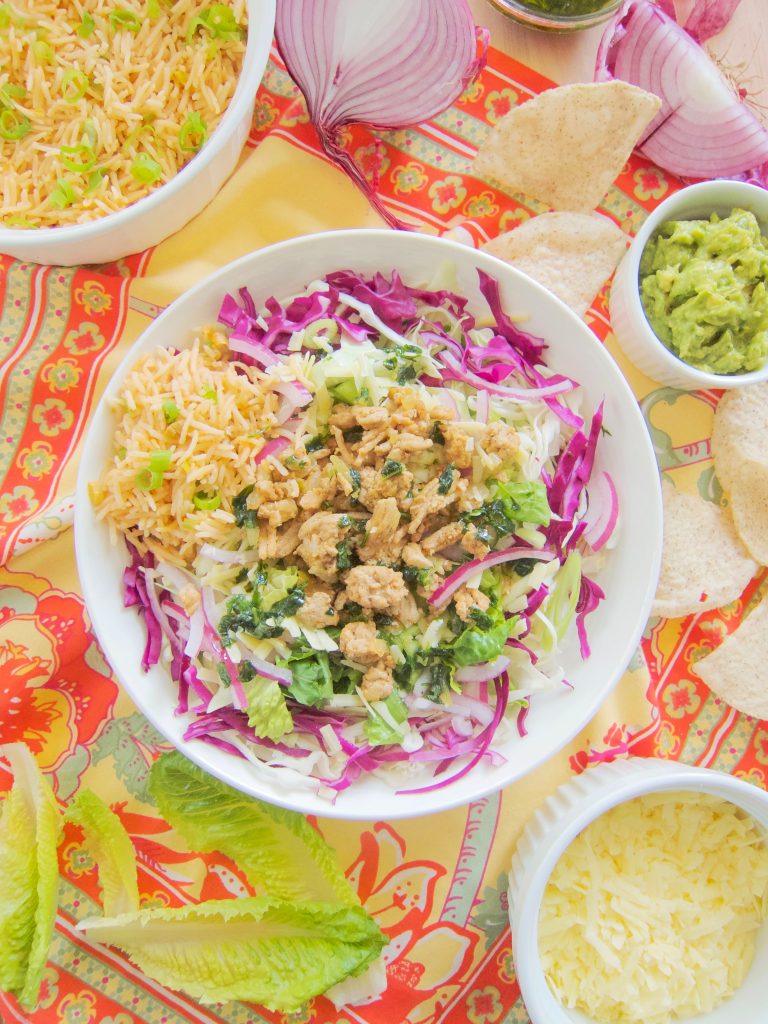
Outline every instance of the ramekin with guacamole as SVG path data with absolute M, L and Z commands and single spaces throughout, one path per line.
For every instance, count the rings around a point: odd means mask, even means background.
M 696 369 L 722 375 L 740 374 L 760 369 L 768 356 L 768 242 L 753 212 L 736 208 L 726 218 L 713 213 L 709 219 L 671 220 L 663 223 L 644 249 L 639 266 L 640 296 L 644 311 L 652 330 L 670 351 Z

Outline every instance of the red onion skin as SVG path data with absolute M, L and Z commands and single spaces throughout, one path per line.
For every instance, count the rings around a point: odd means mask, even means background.
M 598 48 L 595 76 L 597 80 L 621 79 L 660 95 L 663 107 L 638 145 L 641 152 L 660 167 L 683 178 L 725 178 L 740 175 L 768 162 L 768 131 L 734 93 L 721 107 L 703 105 L 698 90 L 691 87 L 690 83 L 705 78 L 725 95 L 729 88 L 707 56 L 694 39 L 658 6 L 648 0 L 627 0 L 609 25 Z

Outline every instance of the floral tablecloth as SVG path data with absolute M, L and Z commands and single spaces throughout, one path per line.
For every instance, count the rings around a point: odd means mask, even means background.
M 148 767 L 165 744 L 120 691 L 90 630 L 75 571 L 71 524 L 78 453 L 93 405 L 127 347 L 158 311 L 195 280 L 238 255 L 277 240 L 322 229 L 380 224 L 365 199 L 321 156 L 303 103 L 275 54 L 257 99 L 249 145 L 237 171 L 212 205 L 187 228 L 155 249 L 107 266 L 67 269 L 31 266 L 0 255 L 0 740 L 27 742 L 64 801 L 85 784 L 116 810 L 136 846 L 144 904 L 167 904 L 239 894 L 245 883 L 235 864 L 220 855 L 192 855 L 156 811 L 147 792 Z M 370 825 L 321 820 L 316 824 L 336 850 L 365 905 L 388 935 L 388 989 L 382 1000 L 337 1012 L 324 998 L 288 1017 L 239 1003 L 204 1007 L 147 979 L 117 952 L 89 944 L 74 929 L 75 922 L 95 911 L 98 891 L 94 865 L 75 827 L 68 826 L 60 851 L 63 881 L 57 925 L 37 1011 L 25 1014 L 12 997 L 0 995 L 0 1019 L 48 1024 L 147 1024 L 284 1022 L 288 1024 L 527 1024 L 515 977 L 507 921 L 505 874 L 517 836 L 531 812 L 562 780 L 594 763 L 630 753 L 671 758 L 728 771 L 768 788 L 768 725 L 739 714 L 711 695 L 691 670 L 692 663 L 729 632 L 768 586 L 765 571 L 754 579 L 740 600 L 717 612 L 675 621 L 651 621 L 627 675 L 587 729 L 564 752 L 506 791 L 431 819 Z M 552 84 L 494 50 L 485 71 L 452 108 L 423 127 L 379 135 L 354 127 L 345 140 L 394 212 L 431 233 L 447 233 L 476 245 L 539 211 L 494 190 L 468 174 L 472 156 L 489 127 L 511 107 Z M 721 501 L 709 458 L 710 420 L 719 395 L 659 388 L 627 365 L 612 344 L 603 292 L 586 316 L 589 324 L 615 355 L 643 406 L 661 467 L 679 486 Z M 601 208 L 630 234 L 677 182 L 633 156 Z M 11 783 L 0 765 L 0 789 Z

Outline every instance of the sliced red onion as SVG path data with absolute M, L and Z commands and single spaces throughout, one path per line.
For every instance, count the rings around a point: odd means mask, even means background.
M 586 526 L 583 534 L 584 538 L 594 551 L 600 550 L 607 542 L 613 534 L 618 518 L 619 505 L 617 492 L 611 476 L 604 470 L 591 480 L 587 490 L 589 503 L 588 509 L 584 519 Z
M 266 367 L 280 364 L 283 360 L 262 345 L 249 341 L 238 338 L 230 337 L 228 343 L 230 351 L 248 356 L 256 362 Z
M 465 683 L 473 682 L 471 683 L 490 681 L 507 669 L 511 661 L 508 657 L 501 655 L 492 662 L 468 666 L 457 669 L 455 677 L 458 682 Z
M 277 455 L 290 445 L 291 439 L 284 436 L 279 436 L 266 442 L 264 445 L 254 457 L 253 464 L 257 465 L 268 457 Z
M 434 608 L 442 608 L 447 604 L 458 589 L 469 579 L 478 572 L 512 561 L 524 558 L 533 558 L 544 561 L 551 561 L 555 556 L 552 552 L 528 547 L 517 547 L 494 552 L 481 559 L 475 559 L 466 563 L 447 577 L 435 590 L 429 598 L 428 603 Z
M 351 156 L 342 149 L 339 139 L 343 126 L 360 122 L 381 129 L 397 128 L 424 122 L 448 108 L 484 66 L 489 33 L 481 31 L 481 53 L 478 58 L 474 21 L 466 0 L 392 0 L 388 4 L 369 5 L 356 0 L 281 0 L 277 7 L 276 36 L 278 47 L 289 71 L 307 101 L 308 111 L 325 152 L 349 175 L 391 227 L 404 227 L 384 206 Z
M 646 157 L 673 174 L 696 178 L 718 178 L 740 174 L 768 162 L 768 130 L 741 101 L 702 48 L 689 34 L 650 0 L 627 0 L 604 34 L 598 51 L 595 75 L 596 80 L 621 79 L 660 97 L 663 105 L 638 146 Z
M 277 416 L 278 423 L 282 424 L 291 418 L 297 410 L 304 407 L 311 402 L 312 396 L 308 389 L 302 384 L 298 382 L 280 382 L 273 389 L 283 397 Z
M 241 565 L 247 564 L 258 561 L 258 551 L 245 551 L 241 550 L 235 551 L 220 548 L 208 543 L 203 543 L 199 550 L 199 554 L 216 562 L 224 564 Z
M 195 658 L 199 654 L 203 640 L 205 621 L 201 606 L 199 607 L 189 616 L 189 632 L 184 649 L 184 654 L 191 658 Z
M 447 351 L 440 352 L 437 358 L 445 368 L 442 375 L 444 379 L 456 379 L 471 386 L 481 392 L 485 392 L 514 400 L 523 403 L 536 401 L 573 390 L 575 384 L 568 379 L 560 377 L 556 382 L 543 387 L 515 388 L 509 387 L 486 380 L 467 369 Z
M 289 669 L 277 666 L 258 657 L 249 650 L 246 655 L 247 659 L 260 675 L 268 679 L 274 680 L 285 686 L 290 686 L 293 682 L 293 677 L 292 673 Z

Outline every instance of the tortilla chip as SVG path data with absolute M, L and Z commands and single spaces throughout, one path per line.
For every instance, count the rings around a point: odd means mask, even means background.
M 740 596 L 758 568 L 744 550 L 729 518 L 719 507 L 697 495 L 680 492 L 666 479 L 662 484 L 664 523 L 664 535 L 661 574 L 651 614 L 674 618 L 724 606 Z
M 694 670 L 712 691 L 734 708 L 758 719 L 768 719 L 768 602 L 764 599 L 738 627 L 715 651 L 695 662 L 693 666 Z
M 611 220 L 596 213 L 550 212 L 528 219 L 518 227 L 497 237 L 482 247 L 487 252 L 504 260 L 530 276 L 552 292 L 568 305 L 580 316 L 584 314 L 606 280 L 610 277 L 626 248 L 628 238 Z
M 724 489 L 728 492 L 732 490 L 736 477 L 740 475 L 740 467 L 745 460 L 768 464 L 768 445 L 765 440 L 768 435 L 768 381 L 727 390 L 718 403 L 714 417 L 711 445 L 715 474 Z
M 742 459 L 735 472 L 729 494 L 731 511 L 735 528 L 744 545 L 754 559 L 761 565 L 768 565 L 768 463 L 751 459 Z
M 497 182 L 505 191 L 531 196 L 558 210 L 589 212 L 597 206 L 617 177 L 635 145 L 661 106 L 658 97 L 632 85 L 617 81 L 569 85 L 551 89 L 513 109 L 500 120 L 482 144 L 472 167 L 472 174 Z

